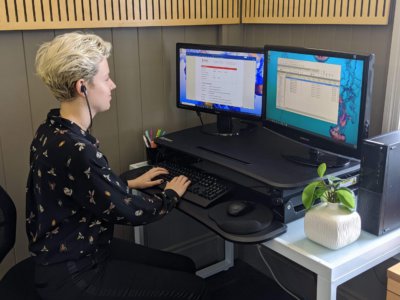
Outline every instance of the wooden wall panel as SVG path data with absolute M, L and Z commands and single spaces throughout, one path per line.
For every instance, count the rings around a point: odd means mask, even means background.
M 71 0 L 0 0 L 0 30 L 22 30 L 45 29 L 90 28 L 131 27 L 156 26 L 210 25 L 215 24 L 240 24 L 239 10 L 240 0 L 129 0 L 111 0 L 103 1 L 87 0 L 83 1 Z
M 109 0 L 105 1 L 91 0 L 80 1 L 74 0 L 0 0 L 0 30 L 22 30 L 45 29 L 134 27 L 153 26 L 171 26 L 233 24 L 245 23 L 276 24 L 335 24 L 384 25 L 388 24 L 391 0 L 370 0 L 366 1 L 354 0 L 157 0 Z
M 293 43 L 295 45 L 304 46 L 304 37 L 306 33 L 306 28 L 308 28 L 308 25 L 291 25 L 292 30 L 291 33 L 291 43 Z
M 185 38 L 184 42 L 190 43 L 213 44 L 218 44 L 219 41 L 218 28 L 214 26 L 210 28 L 202 26 L 198 26 L 194 27 L 185 27 Z M 191 111 L 186 111 L 186 127 L 199 126 L 201 123 L 195 112 Z M 204 114 L 203 112 L 202 117 L 204 123 L 208 123 L 216 121 L 216 116 L 209 114 Z M 208 4 L 209 8 L 211 5 L 209 2 Z M 207 0 L 211 2 L 213 1 Z
M 221 42 L 221 44 L 230 45 L 239 45 L 237 46 L 243 45 L 243 26 L 239 25 L 232 25 L 228 26 L 221 26 L 219 29 L 219 35 Z
M 355 0 L 242 0 L 242 23 L 279 24 L 328 24 L 375 25 L 387 25 L 389 20 L 389 15 L 391 0 L 371 0 L 367 1 Z
M 163 63 L 163 73 L 164 83 L 163 87 L 165 98 L 167 102 L 166 109 L 166 117 L 168 121 L 165 126 L 165 130 L 168 132 L 176 131 L 177 129 L 186 127 L 185 110 L 177 109 L 176 104 L 176 42 L 184 41 L 185 31 L 184 27 L 172 27 L 170 28 L 163 28 L 162 31 Z
M 138 29 L 131 29 L 122 28 L 113 30 L 113 43 L 114 77 L 113 79 L 117 86 L 114 94 L 116 99 L 112 104 L 116 106 L 118 118 L 118 131 L 120 147 L 120 160 L 121 172 L 128 169 L 129 164 L 140 161 L 144 159 L 144 146 L 142 136 L 143 132 L 142 123 L 142 108 L 140 86 L 139 47 L 138 49 Z
M 25 193 L 26 181 L 29 165 L 29 154 L 28 154 L 30 142 L 33 137 L 26 74 L 25 59 L 23 43 L 22 32 L 9 33 L 1 34 L 0 53 L 0 68 L 1 72 L 0 89 L 1 93 L 0 100 L 0 136 L 2 143 L 2 148 L 6 187 L 5 188 L 15 203 L 17 210 L 17 226 L 16 255 L 17 261 L 27 256 L 27 241 L 25 233 Z
M 113 79 L 117 87 L 114 93 L 115 96 L 112 105 L 116 107 L 117 117 L 119 162 L 120 168 L 119 172 L 121 173 L 128 170 L 129 164 L 144 160 L 144 148 L 142 136 L 142 117 L 140 91 L 140 76 L 139 59 L 137 37 L 138 33 L 138 29 L 132 29 L 121 28 L 114 30 L 112 35 L 114 75 Z M 129 226 L 116 226 L 115 233 L 119 238 L 130 239 L 134 238 L 133 228 Z
M 121 168 L 119 156 L 120 154 L 119 147 L 120 147 L 117 109 L 118 100 L 116 97 L 116 90 L 114 90 L 112 94 L 113 101 L 112 99 L 110 110 L 105 113 L 101 113 L 95 116 L 93 120 L 93 128 L 92 133 L 100 142 L 101 149 L 106 155 L 109 163 L 117 174 L 121 172 Z M 112 42 L 112 29 L 97 29 L 90 31 L 100 36 L 107 41 Z M 115 73 L 114 60 L 114 54 L 112 52 L 108 62 L 110 70 L 110 77 L 114 78 Z M 89 99 L 89 101 L 96 101 L 96 99 Z
M 4 275 L 6 270 L 13 266 L 15 263 L 15 251 L 11 250 L 1 263 L 0 272 L 0 280 Z M 0 184 L 5 190 L 6 188 L 5 173 L 3 159 L 1 136 L 0 137 Z
M 176 108 L 176 90 L 175 86 L 176 70 L 176 53 L 175 51 L 177 42 L 191 42 L 196 38 L 198 43 L 216 43 L 218 28 L 208 26 L 206 27 L 176 27 L 161 28 L 161 36 L 157 33 L 153 32 L 154 36 L 152 40 L 160 38 L 159 50 L 161 54 L 162 70 L 160 82 L 158 86 L 163 96 L 160 104 L 163 108 L 163 112 L 162 116 L 164 120 L 162 124 L 163 128 L 169 132 L 192 126 L 199 126 L 200 122 L 195 112 Z M 160 221 L 146 225 L 146 239 L 149 246 L 158 248 L 169 249 L 185 254 L 193 254 L 195 261 L 201 265 L 205 260 L 207 265 L 211 263 L 210 258 L 215 260 L 215 254 L 204 258 L 204 255 L 194 254 L 190 250 L 185 243 L 190 240 L 197 240 L 209 239 L 210 232 L 203 226 L 178 211 L 175 211 L 166 218 Z M 213 249 L 222 249 L 223 245 L 219 240 L 213 240 Z M 146 88 L 146 84 L 142 84 L 142 89 Z M 215 120 L 215 116 L 209 116 L 211 119 Z M 145 111 L 150 108 L 142 107 Z M 141 29 L 139 30 L 148 32 L 148 30 Z M 205 249 L 200 250 L 203 254 Z M 147 101 L 143 98 L 143 102 Z M 181 224 L 185 224 L 184 228 Z
M 49 41 L 54 38 L 55 34 L 53 30 L 42 30 L 44 31 L 23 32 L 24 53 L 26 64 L 26 74 L 29 93 L 30 104 L 32 123 L 32 134 L 34 134 L 39 125 L 45 121 L 48 111 L 52 108 L 58 107 L 59 105 L 58 101 L 53 97 L 50 91 L 36 74 L 35 63 L 36 52 L 42 43 Z
M 0 185 L 4 188 L 6 188 L 5 173 L 4 164 L 3 159 L 4 161 L 3 155 L 2 144 L 1 135 L 0 138 Z
M 387 28 L 371 26 L 368 32 L 360 35 L 356 33 L 359 37 L 363 36 L 363 40 L 362 43 L 368 43 L 375 55 L 375 69 L 371 109 L 371 115 L 370 136 L 380 134 L 382 130 L 383 115 L 386 89 L 386 85 L 389 65 L 388 63 L 390 55 L 390 45 L 392 44 L 387 41 L 388 35 Z M 354 38 L 354 44 L 362 42 L 360 39 Z
M 142 120 L 143 130 L 149 129 L 147 130 L 153 129 L 153 131 L 158 128 L 163 127 L 166 122 L 165 115 L 166 101 L 163 93 L 164 81 L 162 70 L 163 70 L 161 28 L 144 28 L 139 31 L 138 39 L 139 43 L 140 72 L 141 72 L 140 84 L 142 105 Z
M 335 49 L 337 44 L 336 45 L 335 36 L 336 31 L 335 26 L 331 25 L 327 25 L 325 26 L 324 26 L 322 34 L 319 31 L 319 40 L 320 46 L 318 47 L 323 47 L 326 49 Z M 358 27 L 361 29 L 361 28 L 359 25 Z M 321 27 L 323 26 L 318 26 Z

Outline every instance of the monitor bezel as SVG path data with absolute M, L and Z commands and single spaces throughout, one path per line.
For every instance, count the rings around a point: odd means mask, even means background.
M 309 147 L 339 156 L 342 156 L 359 160 L 361 157 L 361 148 L 363 139 L 367 138 L 369 132 L 370 112 L 373 76 L 374 54 L 369 54 L 350 52 L 344 52 L 321 49 L 288 46 L 264 45 L 264 69 L 263 102 L 262 122 L 264 127 Z M 266 115 L 267 111 L 267 85 L 268 77 L 269 51 L 276 51 L 297 53 L 335 57 L 356 59 L 364 61 L 363 80 L 361 90 L 361 99 L 360 114 L 358 126 L 358 134 L 356 148 L 346 144 L 341 144 L 325 137 L 302 130 L 303 129 L 283 125 L 269 120 Z
M 263 95 L 262 97 L 261 110 L 260 115 L 257 115 L 240 112 L 221 110 L 213 108 L 212 109 L 196 106 L 187 105 L 180 103 L 180 49 L 198 49 L 203 50 L 226 51 L 253 53 L 264 54 L 264 50 L 263 47 L 245 47 L 241 46 L 221 45 L 202 44 L 188 43 L 177 43 L 176 46 L 176 105 L 178 108 L 207 113 L 224 116 L 228 116 L 244 120 L 261 121 L 262 119 L 264 109 L 263 104 Z M 263 82 L 265 82 L 265 74 L 263 74 Z M 264 65 L 263 72 L 265 69 L 265 56 L 264 59 Z M 264 86 L 262 90 L 264 91 Z

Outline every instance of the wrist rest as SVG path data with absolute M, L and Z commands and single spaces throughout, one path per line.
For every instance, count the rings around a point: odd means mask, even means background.
M 228 207 L 231 202 L 224 202 L 215 206 L 211 208 L 208 215 L 221 229 L 228 233 L 242 235 L 255 233 L 261 231 L 270 226 L 273 220 L 273 214 L 271 210 L 266 206 L 258 203 L 252 202 L 253 208 L 251 211 L 241 216 L 232 216 L 227 213 Z

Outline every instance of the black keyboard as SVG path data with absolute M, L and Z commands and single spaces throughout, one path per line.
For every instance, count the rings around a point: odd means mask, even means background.
M 229 182 L 196 168 L 181 165 L 169 161 L 165 161 L 157 164 L 157 166 L 162 167 L 168 170 L 169 174 L 160 176 L 163 180 L 168 181 L 177 176 L 184 175 L 190 179 L 191 183 L 187 190 L 183 196 L 183 199 L 196 204 L 202 207 L 207 207 L 214 203 L 233 190 L 233 184 Z M 159 187 L 164 189 L 165 184 Z

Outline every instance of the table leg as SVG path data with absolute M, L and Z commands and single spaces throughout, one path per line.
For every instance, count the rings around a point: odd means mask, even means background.
M 331 281 L 321 277 L 322 276 L 318 276 L 317 279 L 317 300 L 336 300 L 337 285 L 332 283 Z
M 199 277 L 206 278 L 222 271 L 225 271 L 234 266 L 234 246 L 233 242 L 225 241 L 225 255 L 224 260 L 221 261 L 216 263 L 197 271 L 196 273 Z

